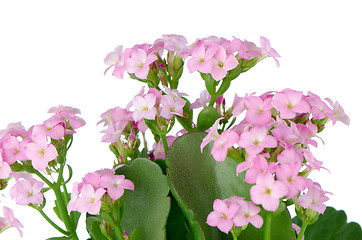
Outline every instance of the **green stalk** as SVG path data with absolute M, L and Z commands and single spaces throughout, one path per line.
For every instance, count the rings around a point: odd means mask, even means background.
M 70 234 L 70 233 L 66 231 L 61 228 L 48 217 L 41 209 L 37 209 L 38 211 L 48 223 L 61 233 L 67 236 L 71 235 Z
M 271 213 L 267 212 L 266 215 L 265 221 L 264 223 L 263 240 L 271 240 L 271 221 L 272 217 Z
M 303 221 L 301 228 L 301 229 L 298 235 L 297 240 L 301 240 L 302 239 L 308 225 L 306 222 L 307 221 Z
M 168 147 L 167 140 L 166 139 L 166 135 L 165 134 L 161 134 L 160 137 L 162 141 L 163 146 L 165 154 L 167 154 L 165 153 L 169 150 Z

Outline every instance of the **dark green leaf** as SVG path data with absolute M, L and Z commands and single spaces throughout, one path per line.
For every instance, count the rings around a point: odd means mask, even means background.
M 68 240 L 72 238 L 70 237 L 63 236 L 61 237 L 55 237 L 49 238 L 46 240 Z
M 163 175 L 159 166 L 155 163 L 147 159 L 140 158 L 134 160 L 131 164 L 117 169 L 117 174 L 124 174 L 126 178 L 132 181 L 135 187 L 134 191 L 127 191 L 124 205 L 124 212 L 121 223 L 122 229 L 131 234 L 136 228 L 140 228 L 141 232 L 139 238 L 140 240 L 159 239 L 165 239 L 165 229 L 167 217 L 170 209 L 170 198 L 168 197 L 169 189 L 167 177 Z
M 166 229 L 167 233 L 167 239 L 178 240 L 185 240 L 188 232 L 186 228 L 185 223 L 186 219 L 182 211 L 177 202 L 174 198 L 171 198 L 171 207 L 170 212 L 168 218 Z
M 319 239 L 328 240 L 362 240 L 362 231 L 360 225 L 354 222 L 347 223 L 347 216 L 343 210 L 336 211 L 338 210 L 328 206 L 324 213 L 320 215 L 317 221 L 313 224 L 308 226 L 305 233 L 305 240 L 321 240 Z M 301 226 L 301 220 L 297 217 L 293 218 L 293 222 L 300 226 Z
M 86 221 L 86 227 L 88 232 L 92 238 L 92 239 L 97 240 L 108 240 L 102 233 L 101 229 L 100 228 L 100 224 L 101 224 L 100 220 L 96 217 L 89 214 L 87 214 Z

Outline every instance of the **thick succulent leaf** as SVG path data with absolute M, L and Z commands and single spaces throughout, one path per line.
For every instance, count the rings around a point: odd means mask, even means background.
M 223 162 L 219 162 L 215 161 L 211 154 L 211 143 L 203 149 L 203 153 L 200 152 L 200 145 L 206 134 L 202 132 L 193 132 L 182 136 L 175 141 L 166 156 L 166 161 L 168 168 L 168 173 L 170 181 L 177 194 L 181 199 L 186 208 L 192 212 L 196 220 L 204 233 L 205 239 L 221 239 L 227 236 L 216 228 L 206 225 L 206 219 L 208 215 L 212 210 L 213 203 L 216 198 L 224 199 L 234 195 L 243 196 L 249 199 L 249 192 L 250 186 L 243 181 L 243 176 L 236 177 L 236 164 L 234 160 L 228 158 Z
M 362 240 L 362 233 L 361 226 L 354 222 L 347 223 L 347 216 L 343 210 L 336 211 L 338 210 L 328 206 L 324 213 L 320 215 L 317 221 L 313 224 L 308 226 L 305 233 L 305 240 L 321 240 L 319 239 L 328 240 Z M 301 220 L 297 217 L 293 218 L 293 222 L 300 226 L 302 224 Z
M 205 239 L 231 239 L 231 234 L 227 235 L 218 230 L 216 227 L 211 227 L 205 223 L 208 215 L 213 209 L 213 203 L 215 199 L 224 199 L 235 195 L 244 197 L 248 200 L 250 200 L 249 192 L 251 185 L 245 182 L 243 174 L 236 175 L 236 169 L 237 163 L 232 159 L 226 158 L 224 162 L 219 162 L 215 161 L 211 154 L 212 144 L 208 144 L 201 154 L 200 147 L 201 141 L 207 135 L 202 132 L 194 132 L 186 134 L 175 140 L 170 150 L 166 155 L 166 161 L 168 168 L 168 175 L 171 183 L 172 191 L 176 193 L 180 199 L 179 203 L 181 208 L 185 208 L 193 214 L 194 219 L 202 229 Z M 285 210 L 277 216 L 273 217 L 272 224 L 272 236 L 277 237 L 271 239 L 286 240 L 296 239 L 291 226 L 291 219 L 288 211 Z M 248 226 L 247 230 L 241 239 L 261 239 L 253 237 L 262 235 L 262 230 Z M 279 236 L 276 232 L 282 232 Z
M 137 228 L 140 228 L 140 233 L 139 240 L 143 239 L 147 240 L 152 239 L 165 239 L 166 234 L 165 229 L 167 217 L 170 209 L 170 198 L 168 197 L 169 189 L 167 177 L 163 175 L 159 166 L 155 163 L 147 159 L 140 158 L 132 161 L 131 165 L 124 166 L 118 169 L 117 170 L 117 174 L 123 174 L 125 177 L 133 182 L 135 187 L 134 191 L 126 190 L 126 198 L 124 204 L 124 211 L 121 223 L 123 230 L 130 234 Z

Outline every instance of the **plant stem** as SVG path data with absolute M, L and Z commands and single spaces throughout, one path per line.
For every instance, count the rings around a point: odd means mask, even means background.
M 272 217 L 271 213 L 267 212 L 266 215 L 265 221 L 264 223 L 263 240 L 270 240 L 271 238 L 271 221 Z
M 165 154 L 166 154 L 166 153 L 169 149 L 168 148 L 168 144 L 166 139 L 166 135 L 165 134 L 161 134 L 160 137 L 162 141 L 163 146 Z
M 48 217 L 42 210 L 38 209 L 37 209 L 39 212 L 44 218 L 47 222 L 60 232 L 65 235 L 68 236 L 70 235 L 70 233 L 66 231 L 61 228 Z
M 306 222 L 307 221 L 303 221 L 301 228 L 301 229 L 298 235 L 297 240 L 301 240 L 302 239 L 308 225 Z

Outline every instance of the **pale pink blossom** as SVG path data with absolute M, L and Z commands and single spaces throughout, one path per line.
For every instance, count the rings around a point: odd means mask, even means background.
M 14 217 L 13 211 L 9 208 L 4 206 L 3 209 L 3 211 L 4 217 L 0 217 L 0 234 L 4 231 L 10 228 L 14 227 L 18 230 L 20 237 L 23 237 L 23 234 L 21 230 L 19 229 L 24 227 L 17 218 Z
M 165 153 L 162 141 L 160 140 L 156 143 L 154 143 L 153 148 L 152 154 L 153 153 L 155 159 L 165 159 Z M 170 136 L 166 136 L 167 146 L 168 144 L 168 149 L 170 149 L 173 143 L 176 139 L 176 137 L 174 136 L 168 135 Z
M 135 110 L 132 115 L 133 119 L 137 121 L 141 120 L 142 118 L 149 119 L 151 120 L 155 118 L 157 112 L 155 107 L 156 101 L 156 96 L 153 94 L 149 93 L 143 96 L 135 96 L 132 102 L 135 109 Z
M 41 192 L 44 183 L 36 180 L 37 179 L 30 178 L 32 179 L 22 180 L 18 181 L 11 189 L 10 191 L 10 195 L 13 199 L 15 198 L 16 203 L 20 205 L 27 205 L 31 203 L 34 204 L 42 204 L 43 202 L 43 195 Z
M 81 189 L 80 192 L 79 198 L 76 200 L 75 207 L 76 210 L 82 213 L 87 212 L 91 214 L 99 214 L 99 213 L 101 206 L 101 202 L 100 200 L 106 191 L 105 189 L 101 188 L 99 188 L 95 190 L 91 184 L 84 184 Z
M 216 199 L 213 204 L 213 211 L 208 215 L 206 223 L 211 226 L 218 227 L 220 231 L 221 231 L 227 234 L 231 229 L 234 225 L 233 218 L 237 211 L 239 207 L 240 206 L 236 203 L 231 203 L 229 207 L 225 202 L 219 199 Z
M 347 125 L 351 124 L 350 123 L 350 118 L 345 114 L 344 110 L 336 100 L 335 104 L 331 99 L 328 98 L 324 99 L 328 102 L 333 110 L 333 115 L 335 116 L 335 120 L 338 121 L 340 121 Z M 332 121 L 334 120 L 332 119 L 331 119 Z M 333 123 L 335 123 L 334 121 Z
M 81 113 L 79 109 L 68 106 L 58 105 L 60 106 L 50 108 L 47 113 L 55 113 L 55 117 L 58 117 L 66 119 L 66 127 L 65 134 L 72 134 L 76 131 L 73 131 L 85 125 L 85 120 L 77 116 L 76 115 Z
M 211 73 L 211 72 L 213 65 L 212 58 L 217 50 L 214 48 L 207 48 L 207 50 L 203 44 L 200 44 L 193 49 L 192 48 L 191 54 L 191 58 L 188 60 L 187 65 L 188 68 L 191 73 L 195 71 L 198 71 L 202 73 Z
M 190 104 L 190 109 L 196 109 L 202 107 L 206 107 L 209 102 L 211 97 L 207 90 L 205 88 L 200 94 L 200 98 L 197 98 L 194 103 Z
M 104 63 L 109 66 L 105 71 L 104 74 L 105 75 L 109 69 L 117 64 L 117 62 L 119 62 L 123 54 L 123 47 L 122 45 L 115 47 L 114 51 L 111 52 L 107 54 L 104 60 Z
M 277 159 L 280 164 L 287 164 L 291 163 L 296 162 L 302 163 L 303 161 L 303 155 L 301 151 L 297 149 L 293 148 L 289 149 L 286 149 L 278 155 Z
M 239 208 L 238 209 L 234 217 L 233 218 L 234 225 L 238 227 L 244 226 L 250 223 L 256 227 L 256 228 L 260 228 L 263 224 L 263 218 L 259 215 L 258 214 L 260 211 L 260 207 L 256 206 L 253 202 L 247 201 L 238 201 Z
M 3 146 L 4 159 L 2 159 L 10 165 L 14 163 L 15 161 L 20 160 L 27 160 L 27 158 L 25 155 L 25 151 L 24 151 L 26 146 L 30 140 L 29 138 L 20 142 L 19 141 L 15 136 L 10 136 L 3 139 Z
M 281 181 L 275 180 L 271 174 L 264 174 L 257 177 L 256 185 L 252 186 L 250 190 L 250 196 L 252 201 L 256 204 L 261 204 L 265 210 L 270 211 L 275 211 L 278 207 L 280 202 L 280 198 L 284 197 L 288 191 L 284 184 Z
M 324 119 L 325 117 L 329 117 L 332 121 L 334 124 L 336 121 L 336 119 L 333 113 L 334 113 L 332 109 L 323 101 L 320 98 L 320 97 L 315 94 L 311 93 L 313 92 L 308 92 L 308 97 L 307 95 L 306 100 L 310 106 L 311 107 L 310 111 L 311 115 L 312 113 L 313 119 Z
M 257 154 L 261 152 L 266 148 L 273 148 L 277 146 L 277 142 L 275 138 L 272 136 L 268 135 L 268 130 L 264 127 L 254 127 L 248 131 L 243 132 L 240 136 L 240 138 L 238 142 L 239 146 L 245 149 L 248 154 L 253 155 Z
M 126 179 L 124 175 L 115 175 L 105 174 L 101 176 L 101 179 L 100 186 L 106 189 L 108 194 L 111 198 L 111 199 L 116 200 L 120 198 L 123 194 L 124 193 L 124 189 L 134 190 L 134 185 L 130 180 Z
M 224 48 L 225 47 L 219 46 L 217 50 L 212 59 L 212 63 L 213 63 L 211 71 L 211 75 L 214 80 L 218 81 L 225 77 L 227 73 L 227 71 L 232 69 L 236 67 L 238 65 L 238 61 L 235 57 L 235 56 L 231 54 L 227 54 Z
M 247 98 L 246 97 L 245 103 L 246 109 L 247 107 L 246 119 L 250 124 L 257 125 L 263 125 L 265 126 L 272 122 L 271 113 L 272 106 L 271 104 L 271 100 L 272 99 L 268 98 L 263 101 L 260 97 L 255 96 L 251 96 Z
M 136 77 L 142 79 L 146 79 L 149 71 L 149 65 L 157 60 L 157 56 L 153 53 L 148 54 L 142 49 L 135 49 L 132 53 L 130 58 L 128 60 L 126 66 L 126 71 L 129 73 L 134 73 Z
M 276 50 L 271 47 L 270 42 L 267 38 L 261 36 L 260 38 L 260 42 L 263 56 L 266 57 L 273 57 L 278 67 L 280 66 L 279 61 L 275 58 L 279 58 L 281 56 L 275 51 Z
M 251 168 L 246 171 L 245 177 L 245 181 L 248 183 L 252 184 L 256 183 L 256 180 L 258 176 L 265 174 L 272 174 L 276 171 L 277 167 L 276 163 L 272 162 L 268 163 L 265 157 L 261 155 L 257 155 L 253 160 L 253 165 Z
M 126 109 L 124 109 L 120 107 L 116 107 L 111 109 L 110 109 L 105 112 L 101 114 L 101 120 L 96 124 L 104 123 L 104 126 L 108 125 L 108 124 L 116 122 L 120 122 L 120 126 L 123 128 L 126 127 L 126 126 L 131 119 L 132 113 Z
M 223 133 L 214 140 L 214 144 L 211 153 L 216 161 L 224 161 L 227 154 L 227 152 L 228 148 L 232 147 L 237 142 L 239 138 L 238 134 L 233 131 L 229 129 L 229 130 L 224 131 Z
M 5 179 L 9 178 L 11 173 L 12 173 L 12 171 L 8 163 L 4 161 L 3 160 L 2 154 L 2 150 L 0 147 L 0 179 Z
M 54 116 L 49 119 L 45 121 L 44 121 L 42 125 L 38 125 L 38 127 L 42 126 L 45 129 L 46 135 L 53 139 L 61 139 L 64 137 L 65 133 L 65 123 L 63 118 L 58 117 Z
M 168 95 L 162 95 L 161 98 L 161 105 L 162 105 L 161 109 L 160 116 L 165 118 L 167 119 L 171 119 L 173 115 L 183 116 L 183 108 L 186 102 L 186 101 L 181 98 L 176 98 L 175 100 L 172 96 Z
M 33 135 L 33 139 L 34 141 L 27 144 L 24 151 L 28 159 L 32 161 L 32 164 L 35 169 L 39 171 L 43 171 L 48 165 L 49 162 L 55 159 L 58 155 L 58 153 L 55 147 L 50 142 L 49 144 L 47 138 L 45 135 L 38 133 L 40 134 L 35 134 Z
M 219 123 L 222 118 L 218 118 L 212 126 L 207 135 L 203 140 L 200 147 L 201 151 L 202 152 L 204 148 L 208 143 L 217 139 L 220 135 L 218 132 L 218 127 Z
M 11 135 L 17 137 L 24 137 L 28 136 L 28 133 L 24 127 L 21 123 L 22 122 L 15 122 L 17 123 L 12 123 L 8 124 L 6 129 L 0 130 L 0 138 L 1 138 L 6 135 Z
M 307 103 L 303 98 L 303 96 L 302 92 L 289 89 L 285 89 L 280 92 L 276 94 L 275 95 L 272 99 L 272 106 L 279 111 L 282 118 L 287 119 L 291 119 L 295 117 L 297 112 L 298 113 L 305 113 L 309 111 L 310 109 L 309 105 Z
M 297 197 L 298 194 L 306 188 L 306 181 L 304 177 L 298 176 L 300 170 L 302 166 L 300 162 L 296 161 L 288 164 L 283 164 L 279 165 L 276 174 L 278 180 L 282 181 L 288 190 L 288 193 L 285 195 L 289 198 L 293 198 Z
M 330 199 L 326 195 L 325 197 L 326 192 L 323 190 L 319 184 L 309 179 L 307 179 L 307 185 L 308 191 L 304 194 L 300 195 L 297 202 L 304 208 L 307 209 L 311 209 L 322 214 L 323 214 L 326 208 L 325 204 L 324 203 Z

